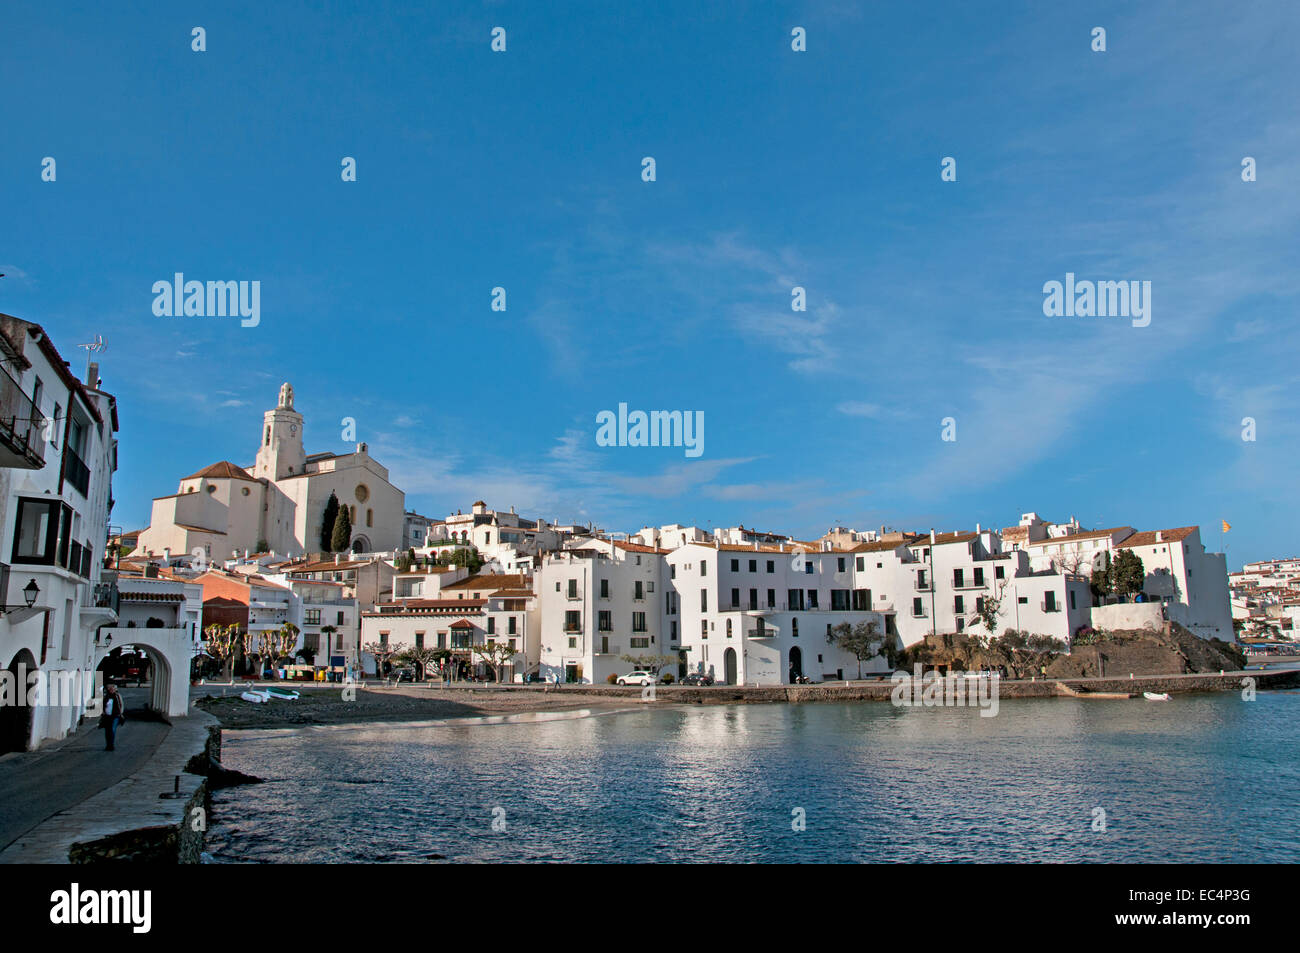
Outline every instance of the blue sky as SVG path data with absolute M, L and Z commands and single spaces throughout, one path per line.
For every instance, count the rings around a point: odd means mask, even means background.
M 114 524 L 146 525 L 151 497 L 174 492 L 178 478 L 220 458 L 251 463 L 262 417 L 284 379 L 293 382 L 310 452 L 347 450 L 338 421 L 347 415 L 418 511 L 440 517 L 481 497 L 497 508 L 627 530 L 664 522 L 749 526 L 813 536 L 833 524 L 943 529 L 1016 523 L 1020 513 L 1150 529 L 1198 523 L 1217 549 L 1219 519 L 1230 520 L 1228 563 L 1299 552 L 1296 491 L 1300 187 L 1300 7 L 1273 3 L 928 4 L 901 3 L 593 4 L 68 4 L 8 3 L 0 45 L 5 149 L 0 150 L 0 310 L 43 323 L 78 368 L 85 357 L 74 345 L 102 333 L 104 386 L 119 396 L 122 429 Z M 688 460 L 680 448 L 598 448 L 594 416 L 618 406 L 704 411 L 705 454 Z M 1065 276 L 1152 281 L 1152 321 L 1044 316 L 1042 284 Z M 180 271 L 197 280 L 260 280 L 262 320 L 153 316 L 151 285 Z M 357 158 L 358 181 L 340 181 L 341 157 Z M 940 182 L 942 157 L 957 159 L 957 182 Z M 807 288 L 807 312 L 790 310 L 793 285 Z M 507 52 L 490 51 L 492 27 L 507 29 Z M 207 52 L 191 51 L 191 27 L 207 29 Z M 1257 159 L 1258 181 L 1241 182 L 1242 157 Z M 1092 27 L 1107 29 L 1107 52 L 1090 50 Z M 507 311 L 490 310 L 492 287 L 507 288 Z M 42 157 L 57 159 L 57 181 L 41 182 Z M 642 157 L 656 158 L 657 182 L 641 181 Z M 807 29 L 807 52 L 790 50 L 794 26 Z M 1257 441 L 1240 439 L 1245 416 L 1257 420 Z M 946 416 L 957 419 L 957 440 L 939 439 Z

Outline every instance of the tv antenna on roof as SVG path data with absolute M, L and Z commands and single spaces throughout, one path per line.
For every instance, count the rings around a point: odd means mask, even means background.
M 92 355 L 105 350 L 107 346 L 101 335 L 96 335 L 94 339 L 89 343 L 79 344 L 78 347 L 83 348 L 87 350 L 87 376 L 89 375 L 89 371 Z M 90 386 L 95 387 L 97 382 L 89 381 Z

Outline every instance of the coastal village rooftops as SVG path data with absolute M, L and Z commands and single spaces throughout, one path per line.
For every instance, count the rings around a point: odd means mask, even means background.
M 757 543 L 748 543 L 736 544 L 699 540 L 690 540 L 683 543 L 683 547 L 694 546 L 721 552 L 778 553 L 792 554 L 798 551 L 815 552 L 819 548 L 812 544 L 787 544 L 783 547 L 779 544 Z
M 187 480 L 207 478 L 216 479 L 238 479 L 253 482 L 259 482 L 243 468 L 228 461 L 220 461 L 182 479 Z
M 480 615 L 487 603 L 487 599 L 424 599 L 415 598 L 399 600 L 395 602 L 378 604 L 374 609 L 360 613 L 364 617 L 384 617 L 396 615 L 462 615 L 471 614 Z
M 910 540 L 906 545 L 913 546 L 919 546 L 942 545 L 968 542 L 977 538 L 979 534 L 973 531 L 966 532 L 960 531 L 945 533 L 936 533 L 932 541 L 928 534 L 919 536 Z
M 1198 529 L 1196 525 L 1177 528 L 1151 531 L 1136 532 L 1126 538 L 1119 544 L 1119 548 L 1131 548 L 1139 546 L 1150 546 L 1173 542 L 1179 542 L 1185 539 Z
M 442 591 L 473 590 L 492 591 L 490 590 L 531 588 L 531 577 L 526 574 L 503 574 L 483 573 L 442 586 Z
M 917 537 L 909 537 L 902 540 L 894 540 L 867 542 L 860 543 L 852 547 L 848 552 L 855 553 L 878 552 L 886 552 L 893 551 L 917 541 Z
M 621 550 L 634 553 L 651 554 L 667 554 L 670 550 L 628 542 L 621 540 L 613 541 L 614 546 Z
M 355 560 L 341 560 L 337 563 L 332 560 L 324 560 L 300 564 L 288 569 L 289 572 L 315 572 L 340 571 L 368 565 L 367 561 Z
M 1132 534 L 1132 528 L 1127 526 L 1119 526 L 1106 529 L 1083 531 L 1064 536 L 1050 537 L 1029 542 L 1027 546 L 1040 547 L 1091 539 L 1097 539 L 1117 534 Z

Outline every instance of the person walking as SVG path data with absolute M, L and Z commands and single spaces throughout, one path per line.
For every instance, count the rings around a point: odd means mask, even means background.
M 100 725 L 104 730 L 106 746 L 105 751 L 115 751 L 115 737 L 118 724 L 124 721 L 123 710 L 123 702 L 115 684 L 110 683 L 106 688 L 103 709 L 100 719 Z

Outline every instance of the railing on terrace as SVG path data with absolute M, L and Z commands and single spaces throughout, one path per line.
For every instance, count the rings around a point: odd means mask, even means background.
M 0 440 L 18 459 L 5 461 L 4 465 L 28 469 L 38 469 L 44 466 L 45 438 L 45 419 L 34 403 L 8 371 L 0 366 Z
M 115 612 L 119 611 L 120 599 L 120 592 L 115 584 L 101 582 L 94 586 L 93 595 L 94 607 L 99 608 L 109 608 Z

